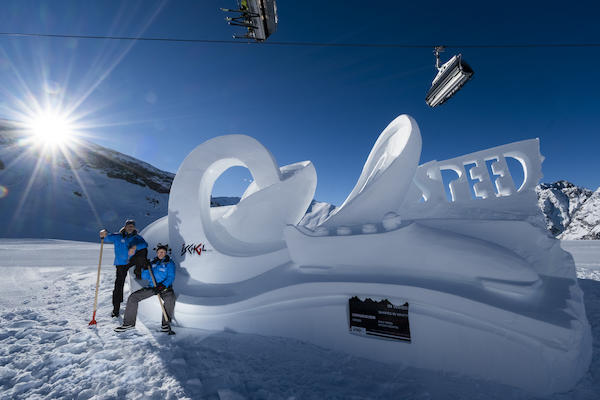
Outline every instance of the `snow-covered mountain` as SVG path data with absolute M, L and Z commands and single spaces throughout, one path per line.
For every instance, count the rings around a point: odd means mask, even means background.
M 577 186 L 565 180 L 561 180 L 550 184 L 544 183 L 539 185 L 536 189 L 538 197 L 538 205 L 545 217 L 548 230 L 559 239 L 568 240 L 593 239 L 600 239 L 600 188 L 594 191 Z
M 134 158 L 86 141 L 68 151 L 44 151 L 42 147 L 28 142 L 9 125 L 4 124 L 0 130 L 0 237 L 27 237 L 90 240 L 96 240 L 98 230 L 105 227 L 110 230 L 118 230 L 126 218 L 133 218 L 142 227 L 167 213 L 168 194 L 174 174 L 160 170 Z
M 299 223 L 299 225 L 304 226 L 310 229 L 313 229 L 324 221 L 335 210 L 335 206 L 329 203 L 325 202 L 321 202 L 313 200 L 310 205 L 305 215 Z
M 136 219 L 139 229 L 167 214 L 168 197 L 174 174 L 163 171 L 137 159 L 81 139 L 79 145 L 66 151 L 45 151 L 39 146 L 24 140 L 24 136 L 14 129 L 9 122 L 0 120 L 0 222 L 0 237 L 42 238 L 96 240 L 98 229 L 105 228 L 112 231 L 118 230 L 127 218 Z M 212 198 L 213 206 L 226 205 L 238 202 L 238 198 Z

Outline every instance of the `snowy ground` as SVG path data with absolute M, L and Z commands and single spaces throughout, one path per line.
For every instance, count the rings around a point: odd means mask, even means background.
M 88 329 L 87 324 L 91 320 L 99 244 L 53 240 L 1 239 L 0 246 L 0 398 L 21 399 L 93 398 L 102 399 L 124 398 L 139 399 L 385 399 L 530 399 L 527 393 L 509 387 L 463 377 L 378 363 L 327 350 L 294 340 L 228 332 L 215 332 L 174 327 L 178 335 L 170 336 L 156 332 L 159 322 L 143 324 L 138 321 L 137 330 L 118 335 L 111 330 L 120 322 L 109 318 L 113 280 L 112 246 L 105 247 L 99 301 L 98 329 Z M 590 371 L 572 392 L 554 395 L 550 399 L 597 399 L 600 392 L 600 241 L 563 242 L 563 248 L 573 253 L 578 269 L 579 282 L 585 294 L 585 306 L 594 334 L 593 360 Z

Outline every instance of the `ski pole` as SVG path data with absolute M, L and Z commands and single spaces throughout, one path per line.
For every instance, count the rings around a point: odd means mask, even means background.
M 171 330 L 171 329 L 169 317 L 167 313 L 166 312 L 162 299 L 159 293 L 157 293 L 157 295 L 165 321 L 167 321 L 167 324 L 169 329 L 168 334 L 171 335 L 175 333 Z M 157 286 L 152 270 L 152 266 L 148 264 L 148 270 L 155 289 Z
M 98 268 L 97 275 L 97 277 L 95 293 L 95 298 L 94 302 L 93 315 L 92 319 L 89 323 L 89 327 L 91 327 L 98 324 L 96 323 L 95 317 L 97 309 L 97 304 L 99 287 L 100 277 L 101 266 L 103 250 L 103 246 L 104 238 L 101 238 L 101 243 Z

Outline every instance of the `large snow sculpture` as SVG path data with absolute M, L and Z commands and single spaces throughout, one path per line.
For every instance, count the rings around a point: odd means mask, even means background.
M 179 269 L 175 284 L 178 300 L 175 315 L 179 325 L 292 337 L 377 360 L 480 377 L 520 387 L 539 395 L 570 389 L 586 370 L 591 359 L 591 335 L 571 256 L 560 248 L 560 243 L 547 234 L 535 204 L 534 188 L 542 174 L 538 139 L 508 144 L 444 161 L 431 161 L 418 166 L 421 148 L 420 130 L 413 118 L 403 115 L 391 122 L 374 145 L 357 184 L 341 207 L 313 230 L 297 225 L 313 197 L 317 177 L 310 161 L 279 168 L 271 154 L 253 138 L 240 135 L 216 137 L 197 147 L 185 160 L 177 174 L 170 195 L 168 216 L 150 225 L 142 233 L 151 245 L 167 241 L 173 248 Z M 245 165 L 255 178 L 236 206 L 210 208 L 210 195 L 214 182 L 228 167 Z M 516 187 L 506 159 L 515 158 L 523 171 L 523 183 Z M 140 312 L 148 320 L 160 314 L 155 303 L 143 303 Z M 457 178 L 445 187 L 441 176 L 444 170 L 456 171 Z

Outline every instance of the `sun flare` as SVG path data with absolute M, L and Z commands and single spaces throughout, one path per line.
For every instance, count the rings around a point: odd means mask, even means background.
M 56 146 L 68 143 L 72 140 L 75 132 L 75 127 L 69 119 L 59 113 L 49 111 L 45 111 L 35 116 L 27 123 L 28 129 L 35 141 L 41 144 L 53 146 Z

